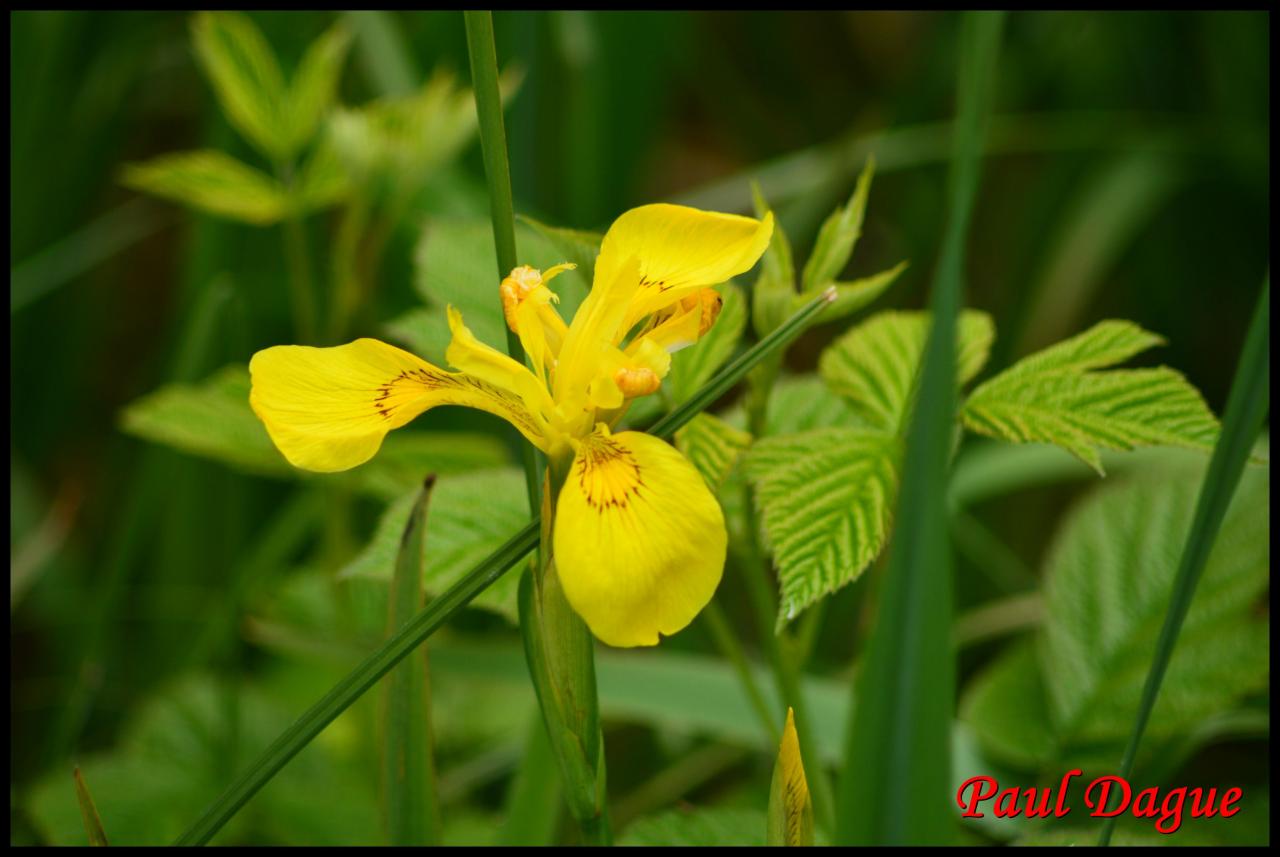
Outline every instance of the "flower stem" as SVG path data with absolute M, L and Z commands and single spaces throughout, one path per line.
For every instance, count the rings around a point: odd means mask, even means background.
M 291 208 L 281 225 L 286 259 L 289 272 L 290 293 L 296 333 L 301 341 L 314 344 L 318 333 L 317 313 L 314 295 L 306 240 L 301 221 L 296 212 Z M 287 191 L 291 193 L 294 181 L 293 168 L 287 164 L 276 164 L 276 172 Z
M 734 633 L 724 612 L 717 601 L 711 600 L 703 610 L 701 616 L 717 647 L 731 661 L 737 672 L 743 688 L 760 717 L 761 722 L 770 736 L 771 746 L 779 743 L 781 736 L 774 714 L 765 698 L 752 672 L 744 652 Z

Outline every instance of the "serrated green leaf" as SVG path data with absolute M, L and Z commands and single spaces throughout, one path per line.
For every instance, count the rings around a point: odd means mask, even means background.
M 858 414 L 846 399 L 833 393 L 817 374 L 806 374 L 795 376 L 783 376 L 774 383 L 768 402 L 766 418 L 767 436 L 793 434 L 817 428 L 846 427 L 857 426 L 861 423 Z
M 196 53 L 227 119 L 252 144 L 272 160 L 283 161 L 293 154 L 285 114 L 286 86 L 274 54 L 260 31 L 247 16 L 237 12 L 200 12 L 192 20 L 192 35 Z
M 437 220 L 428 224 L 424 230 L 415 255 L 415 284 L 418 292 L 429 305 L 427 311 L 412 310 L 389 322 L 388 331 L 426 359 L 445 366 L 444 354 L 451 337 L 444 308 L 450 304 L 460 311 L 468 326 L 481 341 L 493 344 L 505 342 L 506 328 L 499 297 L 496 256 L 490 223 L 478 220 Z M 521 263 L 544 269 L 564 261 L 562 253 L 528 226 L 516 225 L 517 247 Z M 566 320 L 570 319 L 587 292 L 586 283 L 576 270 L 563 272 L 549 286 L 561 297 L 557 309 Z
M 257 225 L 270 225 L 284 218 L 289 213 L 290 199 L 285 188 L 272 177 L 230 156 L 215 150 L 199 150 L 165 155 L 146 162 L 125 165 L 121 175 L 122 183 L 134 189 L 159 196 L 221 216 Z
M 244 366 L 229 366 L 198 384 L 169 384 L 130 403 L 121 413 L 121 428 L 128 434 L 194 455 L 217 460 L 249 473 L 282 478 L 329 478 L 293 468 L 276 449 L 264 427 L 249 405 L 250 378 Z M 377 457 L 349 473 L 359 487 L 378 496 L 397 497 L 414 487 L 429 471 L 441 474 L 500 465 L 509 460 L 505 445 L 496 439 L 480 435 L 400 430 L 389 435 Z
M 618 844 L 629 846 L 765 846 L 766 817 L 764 811 L 748 809 L 707 808 L 691 810 L 675 810 L 639 819 L 627 827 Z
M 1046 442 L 1063 447 L 1102 475 L 1099 448 L 1126 450 L 1157 444 L 1211 450 L 1218 434 L 1218 422 L 1196 389 L 1179 373 L 1167 367 L 1096 372 L 1161 343 L 1162 339 L 1130 322 L 1110 320 L 1025 359 L 977 387 L 962 406 L 963 423 L 973 431 L 1017 443 Z
M 1053 722 L 1062 742 L 1122 741 L 1127 736 L 1168 600 L 1182 542 L 1189 527 L 1203 466 L 1173 469 L 1160 476 L 1107 486 L 1097 491 L 1075 509 L 1049 551 L 1046 568 L 1044 633 L 1040 652 Z M 1250 608 L 1267 586 L 1269 575 L 1268 473 L 1250 470 L 1240 484 L 1185 621 L 1146 734 L 1156 740 L 1175 734 L 1231 704 L 1246 691 L 1265 685 L 1268 668 L 1267 622 L 1250 617 Z
M 745 474 L 753 486 L 778 573 L 781 591 L 778 628 L 819 599 L 856 579 L 880 552 L 886 542 L 898 486 L 901 440 L 891 434 L 835 427 L 756 441 L 744 459 Z
M 750 446 L 752 439 L 751 434 L 739 430 L 713 415 L 702 413 L 675 433 L 675 445 L 696 467 L 713 491 L 719 488 L 737 463 L 741 455 Z
M 513 467 L 439 477 L 434 490 L 431 526 L 423 556 L 424 590 L 429 597 L 445 590 L 529 520 L 523 473 Z M 370 541 L 357 557 L 340 572 L 340 577 L 367 577 L 390 580 L 404 528 L 417 496 L 416 489 L 395 500 L 384 512 Z M 519 575 L 511 574 L 501 578 L 473 600 L 471 604 L 497 613 L 515 623 L 517 615 L 516 596 Z
M 1108 771 L 1118 758 L 1136 712 L 1149 661 L 1157 638 L 1204 465 L 1182 459 L 1152 472 L 1099 488 L 1073 509 L 1051 547 L 1046 565 L 1045 624 L 1032 645 L 1017 646 L 976 678 L 967 691 L 961 713 L 991 755 L 1027 769 L 1059 766 Z M 1166 741 L 1191 736 L 1206 719 L 1232 709 L 1244 695 L 1266 685 L 1268 674 L 1268 621 L 1253 615 L 1253 607 L 1268 584 L 1269 568 L 1267 473 L 1249 470 L 1237 493 L 1180 636 L 1148 728 L 1148 755 Z
M 774 226 L 769 245 L 761 259 L 761 267 L 752 291 L 752 323 L 758 336 L 766 335 L 780 325 L 787 316 L 793 297 L 796 293 L 795 274 L 790 245 L 780 222 L 775 217 Z M 752 192 L 756 218 L 763 218 L 771 212 L 757 183 L 752 181 Z
M 860 235 L 870 186 L 874 172 L 874 157 L 869 157 L 857 180 L 853 194 L 846 205 L 837 209 L 829 216 L 820 229 L 813 250 L 803 270 L 801 293 L 812 293 L 833 282 L 847 264 Z
M 575 264 L 583 282 L 589 285 L 593 283 L 595 261 L 604 237 L 601 233 L 550 226 L 525 215 L 517 215 L 518 222 L 527 225 L 538 233 L 563 255 L 563 260 Z
M 298 151 L 314 137 L 323 117 L 334 101 L 338 83 L 351 41 L 351 33 L 341 21 L 331 26 L 309 46 L 290 83 L 287 102 L 286 145 L 292 151 Z
M 669 378 L 664 382 L 670 385 L 673 404 L 683 403 L 695 394 L 734 353 L 746 323 L 746 302 L 739 288 L 731 281 L 715 287 L 724 299 L 717 321 L 698 342 L 673 354 Z
M 819 364 L 820 374 L 832 390 L 846 397 L 867 426 L 896 435 L 902 431 L 914 392 L 929 325 L 928 313 L 890 311 L 877 314 L 840 337 L 822 353 Z M 960 314 L 957 332 L 957 381 L 962 385 L 974 377 L 985 363 L 994 337 L 994 329 L 990 316 L 980 311 L 966 310 Z

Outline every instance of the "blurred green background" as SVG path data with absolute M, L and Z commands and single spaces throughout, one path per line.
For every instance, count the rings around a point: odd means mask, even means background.
M 236 723 L 230 746 L 255 751 L 333 681 L 351 660 L 272 641 L 262 627 L 224 627 L 227 573 L 257 548 L 266 522 L 290 507 L 290 487 L 138 441 L 118 430 L 120 408 L 168 381 L 194 381 L 293 336 L 278 234 L 191 212 L 121 187 L 120 165 L 181 149 L 215 147 L 252 161 L 251 149 L 227 124 L 194 60 L 185 13 L 16 12 L 11 14 L 11 808 L 15 842 L 49 838 L 48 781 L 70 785 L 69 761 L 136 741 L 163 741 L 120 762 L 123 781 L 146 780 L 138 801 L 176 785 L 207 749 L 192 736 Z M 1269 254 L 1269 17 L 1267 13 L 1013 13 L 1007 21 L 991 135 L 971 236 L 967 303 L 994 315 L 998 336 L 990 371 L 1103 318 L 1128 318 L 1170 340 L 1153 360 L 1182 370 L 1219 414 Z M 888 305 L 922 307 L 938 245 L 954 88 L 958 17 L 941 13 L 497 13 L 498 60 L 522 65 L 526 76 L 506 115 L 516 209 L 550 224 L 600 230 L 628 206 L 662 200 L 747 213 L 750 178 L 758 178 L 802 258 L 827 212 L 848 196 L 868 152 L 879 162 L 855 275 L 911 260 Z M 407 91 L 441 66 L 469 79 L 462 15 L 426 11 L 351 17 L 355 38 L 339 90 L 346 105 Z M 349 766 L 322 770 L 309 749 L 228 841 L 357 841 L 376 810 L 340 798 L 350 777 L 375 777 L 368 753 L 338 754 Z M 437 213 L 487 215 L 487 194 L 475 142 L 416 197 L 387 249 L 372 319 L 383 321 L 416 305 L 412 259 L 421 224 Z M 519 739 L 501 719 L 454 743 L 440 766 L 478 829 L 489 823 L 516 759 L 484 748 L 493 734 Z M 1037 566 L 1070 491 L 1051 491 L 981 509 L 1027 566 Z M 610 787 L 627 796 L 654 774 L 648 752 L 677 759 L 691 747 L 636 726 L 610 733 Z M 287 70 L 335 13 L 252 13 Z M 442 693 L 440 730 L 451 717 L 508 698 L 483 683 Z M 217 752 L 186 813 L 156 825 L 186 822 L 246 758 Z M 268 693 L 247 690 L 237 719 L 200 720 L 218 709 L 222 685 L 286 674 Z M 729 794 L 759 766 L 740 755 L 702 761 L 720 773 L 693 786 Z M 813 666 L 838 672 L 849 653 L 839 627 L 825 627 Z M 841 327 L 814 329 L 790 356 L 793 370 L 804 371 Z M 476 427 L 508 439 L 492 422 L 456 413 L 425 427 Z M 505 693 L 519 693 L 520 660 L 491 667 Z M 306 223 L 317 264 L 332 216 L 320 213 Z M 355 748 L 371 738 L 331 728 L 322 741 Z M 961 567 L 960 608 L 983 600 L 983 583 L 968 587 Z M 697 630 L 663 646 L 709 652 Z M 505 634 L 493 617 L 468 615 L 468 629 Z M 378 509 L 359 507 L 357 536 L 370 532 Z M 312 613 L 303 623 L 320 630 L 346 620 Z M 200 728 L 138 723 L 192 716 Z M 981 648 L 962 659 L 962 678 L 986 657 Z M 311 561 L 296 545 L 284 558 L 292 568 Z M 309 804 L 304 785 L 336 793 Z

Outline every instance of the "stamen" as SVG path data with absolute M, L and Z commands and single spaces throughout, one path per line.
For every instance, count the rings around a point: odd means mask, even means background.
M 652 394 L 660 388 L 661 380 L 655 372 L 648 368 L 621 368 L 616 371 L 614 377 L 615 382 L 626 398 L 632 398 Z

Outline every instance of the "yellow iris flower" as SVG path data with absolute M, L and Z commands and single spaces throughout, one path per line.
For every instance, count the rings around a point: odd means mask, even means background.
M 549 457 L 553 471 L 566 474 L 555 505 L 552 551 L 567 600 L 600 640 L 615 646 L 649 645 L 684 628 L 711 598 L 722 574 L 728 539 L 720 506 L 693 466 L 668 443 L 640 432 L 610 432 L 633 398 L 655 392 L 670 368 L 671 353 L 698 340 L 715 321 L 721 299 L 711 287 L 751 268 L 769 244 L 773 222 L 657 203 L 630 210 L 616 220 L 603 239 L 591 291 L 568 326 L 559 315 L 548 282 L 573 265 L 559 265 L 542 272 L 527 266 L 516 268 L 499 286 L 505 317 L 527 352 L 532 369 L 476 339 L 452 306 L 448 310 L 452 339 L 445 356 L 458 372 L 444 371 L 399 348 L 366 337 L 338 347 L 276 346 L 256 353 L 251 361 L 251 405 L 286 458 L 296 467 L 325 473 L 353 468 L 373 457 L 386 434 L 436 405 L 464 405 L 503 417 Z

